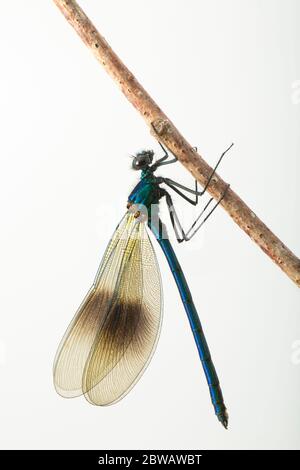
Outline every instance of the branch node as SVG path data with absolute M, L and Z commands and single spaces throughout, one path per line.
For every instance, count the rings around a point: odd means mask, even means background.
M 171 134 L 172 132 L 172 125 L 168 119 L 165 119 L 159 118 L 151 122 L 151 125 L 154 131 L 154 134 L 161 137 L 167 134 Z

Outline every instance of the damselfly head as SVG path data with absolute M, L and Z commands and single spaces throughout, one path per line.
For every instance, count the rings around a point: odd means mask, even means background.
M 137 153 L 134 157 L 132 163 L 132 168 L 135 170 L 141 170 L 145 169 L 152 164 L 154 154 L 153 150 L 144 150 L 142 151 Z

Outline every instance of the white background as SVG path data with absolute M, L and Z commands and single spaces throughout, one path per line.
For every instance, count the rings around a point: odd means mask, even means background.
M 139 115 L 126 100 L 73 31 L 52 1 L 17 0 L 10 2 L 1 0 L 0 29 L 0 179 L 1 214 L 0 267 L 1 285 L 0 312 L 0 448 L 196 449 L 201 448 L 300 448 L 300 313 L 299 290 L 250 240 L 220 208 L 190 245 L 175 246 L 191 287 L 220 377 L 230 417 L 229 430 L 225 431 L 215 418 L 192 336 L 172 278 L 161 252 L 157 249 L 164 284 L 165 312 L 163 327 L 157 350 L 146 373 L 126 398 L 114 406 L 97 409 L 81 398 L 66 401 L 56 394 L 52 383 L 52 364 L 59 340 L 91 283 L 109 237 L 124 212 L 127 195 L 139 176 L 131 170 L 129 154 L 143 148 L 159 149 Z M 299 238 L 300 66 L 299 1 L 235 0 L 98 1 L 82 0 L 81 4 L 110 44 L 190 142 L 196 146 L 212 166 L 224 149 L 234 140 L 235 146 L 223 162 L 219 172 L 231 186 L 291 249 L 300 255 Z M 192 178 L 179 163 L 173 168 L 165 168 L 162 173 L 192 186 Z M 187 226 L 196 212 L 179 202 L 179 210 Z

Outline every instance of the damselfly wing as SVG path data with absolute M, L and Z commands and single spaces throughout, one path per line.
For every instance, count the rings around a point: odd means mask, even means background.
M 118 226 L 106 250 L 93 285 L 66 332 L 59 347 L 54 364 L 54 381 L 57 392 L 65 397 L 73 397 L 84 394 L 88 401 L 97 405 L 109 405 L 123 398 L 138 380 L 147 366 L 155 349 L 159 334 L 162 314 L 162 297 L 160 272 L 154 251 L 144 222 L 137 220 L 132 213 L 128 212 Z

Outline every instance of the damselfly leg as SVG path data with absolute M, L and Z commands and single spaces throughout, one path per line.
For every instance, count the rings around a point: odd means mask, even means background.
M 212 171 L 202 191 L 198 191 L 197 189 L 194 190 L 183 185 L 169 178 L 163 178 L 163 182 L 181 195 L 183 194 L 179 192 L 180 191 L 174 189 L 174 186 L 190 193 L 200 196 L 204 195 L 218 167 L 226 153 L 231 149 L 234 144 L 232 143 L 221 155 L 215 166 Z M 197 186 L 197 180 L 196 182 L 196 188 Z
M 171 221 L 177 240 L 180 243 L 184 241 L 189 241 L 198 231 L 203 225 L 218 206 L 224 197 L 229 187 L 228 184 L 225 190 L 217 202 L 205 216 L 201 221 L 197 227 L 197 224 L 200 220 L 212 202 L 213 198 L 210 198 L 198 216 L 189 229 L 185 232 L 179 219 L 172 200 L 170 194 L 166 191 L 165 195 Z
M 174 206 L 173 201 L 170 195 L 167 191 L 165 192 L 166 200 L 173 228 L 178 242 L 189 241 L 198 231 L 207 220 L 221 202 L 225 195 L 229 186 L 229 184 L 215 205 L 214 205 L 203 219 L 197 227 L 197 224 L 200 220 L 212 202 L 213 198 L 210 198 L 199 215 L 188 230 L 185 232 L 180 222 Z M 221 155 L 207 181 L 202 191 L 198 191 L 197 181 L 195 179 L 195 188 L 194 190 L 183 185 L 169 178 L 162 178 L 163 182 L 185 200 L 191 204 L 196 206 L 200 202 L 198 198 L 204 195 L 219 165 L 226 153 L 230 150 L 233 145 L 233 142 Z M 195 200 L 192 199 L 182 192 L 183 190 L 195 195 Z M 178 234 L 180 230 L 181 235 Z M 194 150 L 197 150 L 196 146 Z
M 159 167 L 163 165 L 166 165 L 174 163 L 178 161 L 177 157 L 175 155 L 171 160 L 167 160 L 169 157 L 169 155 L 167 151 L 163 145 L 159 142 L 158 142 L 164 153 L 164 155 L 153 164 L 152 167 L 153 171 L 154 171 Z
M 198 204 L 199 200 L 198 197 L 199 199 L 200 192 L 198 192 L 198 184 L 196 179 L 195 181 L 195 190 L 191 190 L 190 188 L 185 188 L 184 186 L 184 189 L 193 194 L 196 196 L 194 200 L 190 198 L 181 191 L 174 185 L 173 180 L 170 180 L 168 178 L 163 178 L 163 182 L 172 189 L 178 194 L 185 200 L 191 204 L 195 206 Z M 171 181 L 173 182 L 171 183 L 170 181 Z M 179 184 L 178 182 L 177 185 Z

